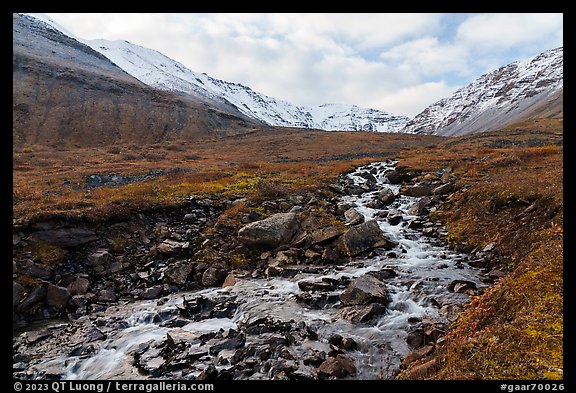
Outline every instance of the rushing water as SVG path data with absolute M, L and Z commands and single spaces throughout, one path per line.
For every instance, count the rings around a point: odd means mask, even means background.
M 415 321 L 427 320 L 446 321 L 438 311 L 440 305 L 465 303 L 469 295 L 447 291 L 447 285 L 453 280 L 465 280 L 474 282 L 480 286 L 478 271 L 462 263 L 464 256 L 448 249 L 437 241 L 423 236 L 405 225 L 411 217 L 406 211 L 418 198 L 399 196 L 389 208 L 402 212 L 403 220 L 399 225 L 390 225 L 386 219 L 379 219 L 376 215 L 378 211 L 367 206 L 379 191 L 373 191 L 357 196 L 345 196 L 342 201 L 353 205 L 367 220 L 375 218 L 388 238 L 398 243 L 392 254 L 379 255 L 371 258 L 359 258 L 344 266 L 323 267 L 322 273 L 299 273 L 292 278 L 277 277 L 265 279 L 254 279 L 250 277 L 238 277 L 235 286 L 169 295 L 161 301 L 141 301 L 110 307 L 105 313 L 108 320 L 123 321 L 122 327 L 108 333 L 106 339 L 99 342 L 95 351 L 85 356 L 72 356 L 62 354 L 35 366 L 39 370 L 61 370 L 64 379 L 145 378 L 133 366 L 133 354 L 146 344 L 163 342 L 168 332 L 173 337 L 194 340 L 206 333 L 232 329 L 238 330 L 252 318 L 267 316 L 273 320 L 303 322 L 319 334 L 316 340 L 304 339 L 289 347 L 300 369 L 312 369 L 299 360 L 314 350 L 329 352 L 330 348 L 328 341 L 334 333 L 354 339 L 358 346 L 345 354 L 356 363 L 356 379 L 370 379 L 391 378 L 398 371 L 401 360 L 411 352 L 405 340 Z M 398 275 L 385 280 L 391 300 L 386 312 L 369 323 L 359 324 L 335 317 L 339 310 L 337 302 L 322 309 L 312 309 L 295 300 L 301 291 L 297 282 L 360 277 L 367 272 L 391 267 Z M 189 300 L 199 296 L 206 298 L 233 299 L 238 306 L 231 318 L 214 318 L 191 322 L 181 327 L 169 327 L 153 317 L 158 314 L 175 315 L 183 305 L 184 299 Z M 399 186 L 387 184 L 385 173 L 394 167 L 394 161 L 369 165 L 379 184 L 398 192 Z M 365 167 L 349 175 L 357 184 L 365 181 L 358 173 Z M 261 339 L 260 335 L 246 335 L 246 346 Z M 251 374 L 250 379 L 268 379 L 265 372 Z M 202 363 L 208 364 L 210 356 L 198 359 L 198 370 L 202 370 Z M 326 294 L 336 297 L 343 291 L 342 287 Z M 227 356 L 233 352 L 222 351 L 218 356 Z M 149 361 L 161 362 L 162 358 L 158 357 Z M 217 367 L 231 367 L 224 362 Z

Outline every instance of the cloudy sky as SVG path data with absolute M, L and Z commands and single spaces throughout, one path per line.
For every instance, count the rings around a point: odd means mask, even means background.
M 485 73 L 512 62 L 532 57 L 543 51 L 563 46 L 563 14 L 550 13 L 486 14 L 349 13 L 277 14 L 252 13 L 176 14 L 87 14 L 46 13 L 51 18 L 77 36 L 86 39 L 126 40 L 139 45 L 157 50 L 197 72 L 204 72 L 213 77 L 245 85 L 258 92 L 302 106 L 311 106 L 326 103 L 343 103 L 378 109 L 412 117 L 428 106 Z

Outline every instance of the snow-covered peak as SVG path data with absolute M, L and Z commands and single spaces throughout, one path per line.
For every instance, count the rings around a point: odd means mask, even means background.
M 182 93 L 193 96 L 197 99 L 225 110 L 235 110 L 249 117 L 274 126 L 300 127 L 330 130 L 355 130 L 390 132 L 398 132 L 410 119 L 405 116 L 394 115 L 384 111 L 343 104 L 325 104 L 313 107 L 298 106 L 286 101 L 276 99 L 254 91 L 250 87 L 213 78 L 204 73 L 194 72 L 182 64 L 169 58 L 158 51 L 133 44 L 127 41 L 110 41 L 101 39 L 85 40 L 75 36 L 44 14 L 28 14 L 42 21 L 65 34 L 78 40 L 105 56 L 119 67 L 145 84 L 160 89 Z
M 421 133 L 441 135 L 459 135 L 505 125 L 519 118 L 522 113 L 563 88 L 563 48 L 561 47 L 540 54 L 523 62 L 515 62 L 483 75 L 467 86 L 454 92 L 452 96 L 443 99 L 431 105 L 405 125 L 402 131 L 408 133 Z
M 202 99 L 218 100 L 231 104 L 243 114 L 271 125 L 313 128 L 328 130 L 355 130 L 393 132 L 398 132 L 409 119 L 404 116 L 397 116 L 383 111 L 342 104 L 325 104 L 314 107 L 298 106 L 286 101 L 276 99 L 254 91 L 246 86 L 213 78 L 203 73 L 194 72 L 183 65 L 154 50 L 135 45 L 125 41 L 85 40 L 86 44 L 107 57 L 118 66 L 144 83 L 157 88 L 189 94 Z

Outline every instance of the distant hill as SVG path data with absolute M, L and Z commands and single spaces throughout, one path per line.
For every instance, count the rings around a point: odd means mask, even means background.
M 121 69 L 104 56 L 82 43 L 64 34 L 45 23 L 29 16 L 13 14 L 13 146 L 33 144 L 60 146 L 94 146 L 128 142 L 147 143 L 160 142 L 165 140 L 192 139 L 214 135 L 242 132 L 262 124 L 236 111 L 225 112 L 209 106 L 190 97 L 156 89 L 146 85 Z
M 429 134 L 445 136 L 456 136 L 481 131 L 496 130 L 515 123 L 535 118 L 563 118 L 563 47 L 544 52 L 533 58 L 523 62 L 512 63 L 480 77 L 464 88 L 457 90 L 454 94 L 431 105 L 406 124 L 401 131 L 406 133 Z

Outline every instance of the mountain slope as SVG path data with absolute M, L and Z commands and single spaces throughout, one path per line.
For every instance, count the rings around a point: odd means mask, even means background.
M 337 130 L 398 132 L 410 118 L 399 116 L 375 109 L 362 108 L 353 105 L 333 104 L 326 104 L 313 107 L 302 107 L 258 93 L 246 86 L 213 78 L 203 73 L 194 72 L 183 65 L 154 50 L 135 45 L 126 41 L 84 40 L 85 43 L 101 53 L 127 72 L 148 85 L 162 89 L 189 94 L 199 99 L 217 102 L 220 107 L 225 109 L 232 106 L 249 117 L 260 120 L 270 125 L 277 126 L 316 128 L 327 130 Z
M 112 63 L 104 56 L 82 43 L 39 20 L 25 15 L 13 14 L 13 146 L 18 146 L 34 144 L 61 146 L 94 146 L 123 142 L 155 142 L 178 139 L 191 139 L 229 132 L 241 132 L 257 123 L 240 114 L 225 113 L 196 101 L 191 98 L 152 88 L 133 77 Z
M 448 136 L 454 136 L 500 128 L 527 118 L 537 116 L 548 116 L 552 113 L 556 116 L 563 114 L 563 47 L 541 53 L 528 61 L 512 63 L 480 77 L 464 88 L 457 90 L 454 94 L 431 105 L 406 124 L 402 131 L 406 133 L 421 133 Z

